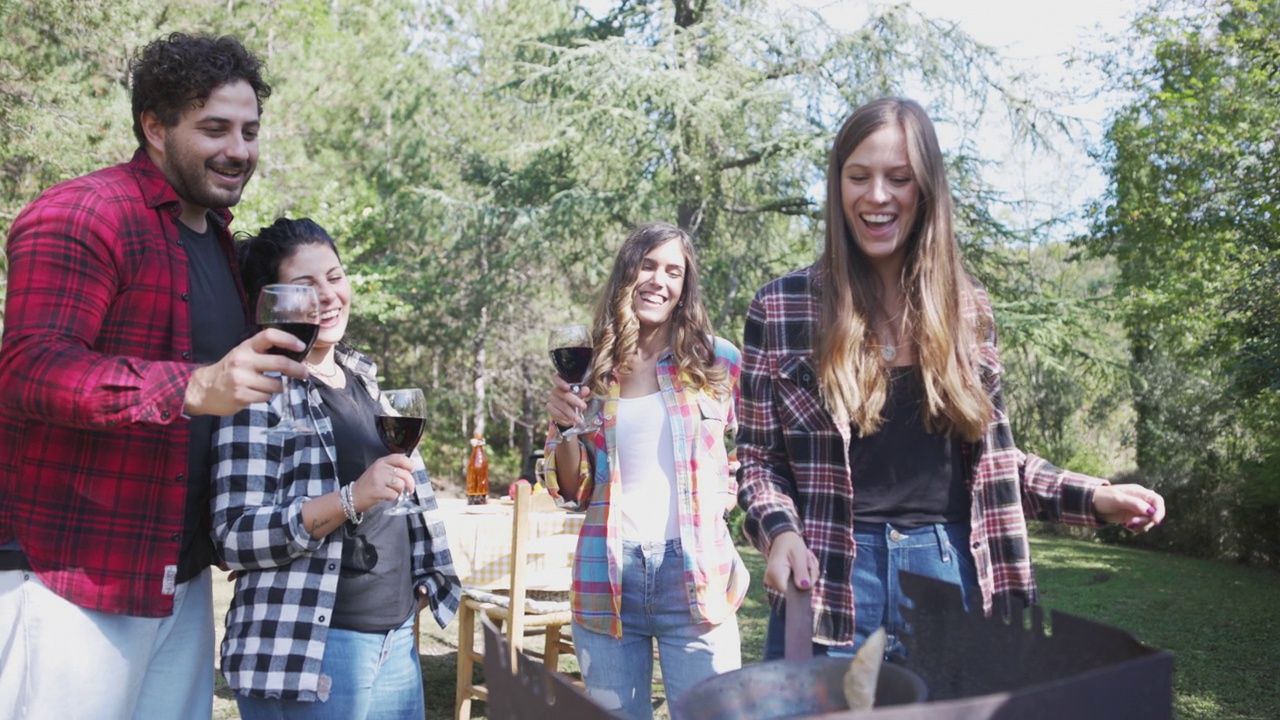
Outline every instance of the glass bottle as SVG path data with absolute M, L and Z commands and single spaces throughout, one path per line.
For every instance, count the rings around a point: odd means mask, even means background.
M 466 492 L 468 505 L 487 504 L 489 495 L 489 472 L 486 452 L 484 448 L 486 442 L 478 429 L 470 441 L 472 449 L 466 472 Z

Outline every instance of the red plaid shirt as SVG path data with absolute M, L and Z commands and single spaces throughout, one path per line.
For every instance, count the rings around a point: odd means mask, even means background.
M 51 590 L 83 608 L 142 617 L 164 617 L 172 612 L 172 566 L 176 566 L 183 529 L 189 424 L 183 419 L 184 390 L 196 366 L 192 364 L 187 257 L 178 234 L 179 198 L 158 168 L 141 149 L 127 162 L 51 187 L 17 216 L 8 237 L 9 270 L 4 333 L 0 349 L 0 545 L 16 538 L 34 571 Z M 238 281 L 226 210 L 213 223 Z
M 820 572 L 812 593 L 815 615 L 815 642 L 828 645 L 853 643 L 855 607 L 850 577 L 856 549 L 853 534 L 853 495 L 857 488 L 847 460 L 851 426 L 836 423 L 821 401 L 812 349 L 819 314 L 814 266 L 772 281 L 757 293 L 749 309 L 744 332 L 737 452 L 741 463 L 739 500 L 746 510 L 744 530 L 754 545 L 767 555 L 773 538 L 786 531 L 799 532 L 819 560 Z M 992 612 L 995 600 L 1032 602 L 1037 598 L 1027 534 L 1027 518 L 1087 526 L 1101 524 L 1092 509 L 1093 489 L 1107 481 L 1057 468 L 1042 459 L 1022 452 L 1014 443 L 1001 391 L 1001 364 L 995 342 L 994 321 L 987 294 L 979 290 L 967 318 L 990 329 L 978 348 L 978 369 L 995 411 L 982 440 L 966 445 L 971 495 L 970 541 L 985 611 Z M 771 600 L 778 606 L 782 598 L 770 588 Z

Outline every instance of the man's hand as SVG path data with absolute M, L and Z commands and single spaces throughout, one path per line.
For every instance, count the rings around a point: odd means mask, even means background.
M 306 366 L 282 355 L 268 354 L 268 350 L 275 346 L 300 351 L 306 346 L 290 333 L 276 329 L 266 329 L 241 343 L 216 363 L 197 369 L 192 376 L 184 396 L 184 411 L 188 416 L 205 415 L 229 416 L 255 402 L 266 402 L 272 395 L 282 391 L 281 380 L 265 373 L 274 372 L 301 379 L 306 377 Z

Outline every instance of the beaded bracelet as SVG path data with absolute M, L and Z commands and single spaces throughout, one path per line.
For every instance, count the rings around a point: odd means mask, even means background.
M 364 513 L 356 512 L 353 499 L 352 488 L 350 484 L 341 487 L 339 493 L 341 506 L 345 517 L 349 521 L 354 525 L 358 525 L 363 521 Z

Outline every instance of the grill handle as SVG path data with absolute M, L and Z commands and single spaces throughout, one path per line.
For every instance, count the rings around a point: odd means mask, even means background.
M 806 661 L 813 657 L 812 639 L 813 635 L 813 612 L 811 591 L 802 590 L 796 586 L 794 579 L 789 577 L 787 585 L 784 630 L 784 659 L 791 661 Z

